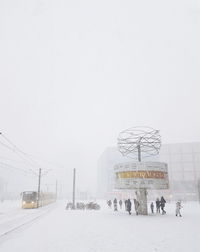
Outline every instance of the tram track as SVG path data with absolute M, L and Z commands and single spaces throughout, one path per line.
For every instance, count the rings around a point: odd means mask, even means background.
M 37 220 L 51 211 L 56 207 L 54 206 L 52 206 L 47 209 L 46 209 L 39 214 L 37 214 L 31 217 L 27 215 L 28 218 L 23 218 L 25 219 L 20 221 L 24 222 L 19 224 L 13 224 L 13 226 L 4 231 L 0 233 L 0 243 L 1 243 L 7 238 L 11 235 L 23 228 L 24 228 L 37 221 Z M 13 223 L 15 223 L 16 220 L 13 220 Z

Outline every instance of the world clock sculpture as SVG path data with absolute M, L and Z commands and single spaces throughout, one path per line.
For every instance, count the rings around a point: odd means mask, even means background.
M 156 190 L 161 189 L 169 189 L 168 175 L 167 164 L 162 162 L 157 162 L 143 161 L 146 157 L 150 157 L 154 155 L 158 155 L 160 150 L 161 144 L 161 137 L 158 130 L 148 127 L 133 127 L 131 128 L 120 132 L 118 139 L 118 148 L 122 155 L 131 158 L 137 161 L 116 164 L 114 168 L 115 178 L 115 189 L 127 190 L 134 189 L 136 193 L 137 201 L 139 202 L 139 206 L 138 213 L 142 215 L 148 215 L 147 200 L 147 189 L 152 189 Z

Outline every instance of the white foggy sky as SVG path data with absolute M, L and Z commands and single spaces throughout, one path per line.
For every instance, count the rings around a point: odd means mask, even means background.
M 98 1 L 90 0 L 50 0 L 0 0 L 0 130 L 24 151 L 64 165 L 66 170 L 55 172 L 55 176 L 67 176 L 73 167 L 78 169 L 80 188 L 95 188 L 97 160 L 106 147 L 116 145 L 117 136 L 120 131 L 133 126 L 145 125 L 159 129 L 164 143 L 200 141 L 200 120 L 198 111 L 200 106 L 200 71 L 200 1 L 182 0 L 159 1 L 107 0 Z

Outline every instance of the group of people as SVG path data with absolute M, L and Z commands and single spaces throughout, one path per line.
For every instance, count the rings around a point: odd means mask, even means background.
M 114 211 L 117 211 L 118 209 L 117 203 L 117 199 L 115 198 L 113 201 Z M 112 201 L 110 200 L 108 200 L 107 203 L 110 209 L 112 206 Z M 121 209 L 122 206 L 122 201 L 120 199 L 119 203 Z
M 160 208 L 161 210 L 163 215 L 167 213 L 166 212 L 164 208 L 165 208 L 166 201 L 162 195 L 161 199 L 157 198 L 155 204 L 156 202 L 156 213 L 160 213 Z M 180 211 L 182 207 L 181 202 L 182 201 L 177 201 L 176 204 L 176 208 L 175 212 L 176 216 L 178 216 L 182 217 L 181 213 Z M 151 202 L 150 206 L 152 214 L 154 213 L 154 204 L 155 203 Z
M 125 209 L 131 216 L 132 204 L 132 203 L 130 199 L 126 199 L 128 200 L 124 200 L 125 208 Z M 139 209 L 139 203 L 135 198 L 134 200 L 134 204 L 136 215 L 138 215 Z M 118 202 L 116 198 L 113 201 L 114 211 L 118 211 Z M 123 202 L 120 198 L 119 203 L 120 209 L 122 209 Z M 110 200 L 108 200 L 107 203 L 110 208 L 112 207 L 112 201 Z
M 163 196 L 159 199 L 158 197 L 155 202 L 156 209 L 156 213 L 161 213 L 162 215 L 166 214 L 165 207 L 166 201 Z M 125 209 L 131 216 L 132 204 L 132 203 L 130 199 L 126 199 L 128 200 L 124 200 L 125 208 Z M 182 217 L 181 213 L 180 211 L 182 207 L 181 202 L 182 201 L 178 201 L 176 204 L 176 216 L 178 216 Z M 140 207 L 139 200 L 138 202 L 135 198 L 134 200 L 134 206 L 136 214 L 137 216 L 139 213 L 139 205 Z M 116 198 L 113 201 L 114 211 L 118 211 L 118 202 Z M 151 211 L 151 213 L 154 214 L 154 204 L 152 201 L 150 205 Z M 119 202 L 119 206 L 121 210 L 122 208 L 123 202 L 120 198 Z M 110 208 L 112 207 L 112 201 L 110 200 L 108 200 L 107 203 Z
M 157 198 L 155 203 L 156 207 L 156 213 L 160 213 L 160 208 L 162 211 L 162 213 L 163 215 L 167 213 L 166 212 L 164 208 L 165 208 L 166 201 L 162 195 L 161 199 Z M 154 204 L 152 201 L 150 205 L 151 211 L 153 214 L 154 212 Z

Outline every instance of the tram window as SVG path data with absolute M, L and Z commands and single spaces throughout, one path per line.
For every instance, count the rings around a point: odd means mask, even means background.
M 35 200 L 36 198 L 36 192 L 24 192 L 23 195 L 23 200 L 28 201 Z

